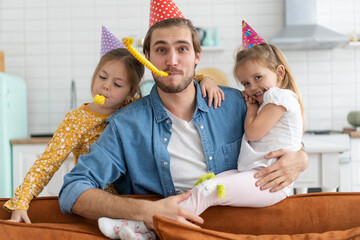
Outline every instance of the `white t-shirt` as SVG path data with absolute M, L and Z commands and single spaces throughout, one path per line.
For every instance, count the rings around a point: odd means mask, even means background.
M 193 186 L 201 176 L 207 173 L 207 168 L 200 135 L 197 128 L 193 122 L 193 121 L 188 122 L 177 117 L 168 111 L 167 111 L 172 121 L 171 136 L 168 146 L 168 151 L 170 155 L 170 169 L 175 188 L 178 193 L 192 188 Z
M 257 141 L 249 142 L 244 133 L 238 160 L 238 171 L 246 171 L 260 166 L 267 167 L 273 163 L 278 159 L 266 160 L 263 157 L 270 152 L 281 148 L 294 151 L 298 151 L 301 147 L 301 142 L 303 127 L 301 111 L 297 96 L 295 93 L 287 89 L 280 89 L 277 87 L 273 87 L 264 93 L 264 101 L 259 108 L 257 114 L 261 111 L 266 104 L 272 103 L 286 108 L 286 111 L 274 126 L 264 137 Z

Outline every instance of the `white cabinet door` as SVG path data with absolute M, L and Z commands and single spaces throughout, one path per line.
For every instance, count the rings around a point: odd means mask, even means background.
M 47 144 L 16 144 L 12 146 L 13 148 L 13 186 L 14 190 L 21 184 L 26 174 L 35 161 L 38 159 L 45 149 Z M 64 175 L 68 173 L 72 169 L 74 165 L 74 161 L 72 153 L 64 162 L 58 171 L 56 172 L 51 180 L 39 196 L 57 196 L 60 190 L 63 183 L 63 179 Z
M 308 187 L 309 188 L 314 188 L 321 187 L 321 181 L 319 172 L 321 169 L 321 154 L 319 153 L 308 153 L 309 160 L 307 169 L 299 175 L 298 179 L 295 181 L 294 186 L 297 190 L 299 193 L 300 189 L 298 188 L 306 188 L 306 192 Z
M 352 183 L 352 189 L 350 189 L 354 192 L 356 192 L 360 191 L 360 138 L 351 138 L 351 157 Z

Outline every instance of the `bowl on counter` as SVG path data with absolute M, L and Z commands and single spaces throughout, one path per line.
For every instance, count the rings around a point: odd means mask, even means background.
M 347 121 L 352 125 L 355 127 L 360 127 L 360 111 L 352 111 L 348 113 L 347 117 Z

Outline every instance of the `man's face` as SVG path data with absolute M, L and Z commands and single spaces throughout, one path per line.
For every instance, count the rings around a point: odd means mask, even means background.
M 174 27 L 158 28 L 153 31 L 150 44 L 150 52 L 147 56 L 154 66 L 163 71 L 167 72 L 170 76 L 166 77 L 157 76 L 153 74 L 154 79 L 159 89 L 167 93 L 178 93 L 184 90 L 192 81 L 195 69 L 195 65 L 200 61 L 200 53 L 196 54 L 195 53 L 192 41 L 191 32 L 186 26 L 172 26 Z

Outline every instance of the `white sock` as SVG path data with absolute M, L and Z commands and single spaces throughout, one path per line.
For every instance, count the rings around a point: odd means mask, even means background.
M 141 234 L 145 235 L 154 236 L 154 238 L 148 238 L 150 239 L 156 239 L 154 234 L 151 230 L 147 229 L 144 223 L 145 222 L 139 221 L 128 220 L 122 219 L 114 219 L 103 217 L 98 219 L 98 224 L 101 231 L 106 237 L 113 239 L 120 239 L 121 230 L 126 226 L 127 230 L 123 232 L 126 236 L 129 235 L 128 230 L 134 233 L 134 235 L 137 234 Z M 123 238 L 126 239 L 138 239 L 136 238 Z M 150 235 L 147 233 L 151 233 Z
M 131 240 L 136 239 L 136 236 L 134 232 L 127 227 L 122 227 L 120 230 L 119 235 L 120 239 L 123 240 Z
M 132 231 L 129 227 L 124 227 L 120 230 L 119 235 L 121 240 L 156 240 L 156 236 L 153 232 L 149 230 L 148 232 L 144 233 L 136 233 Z

